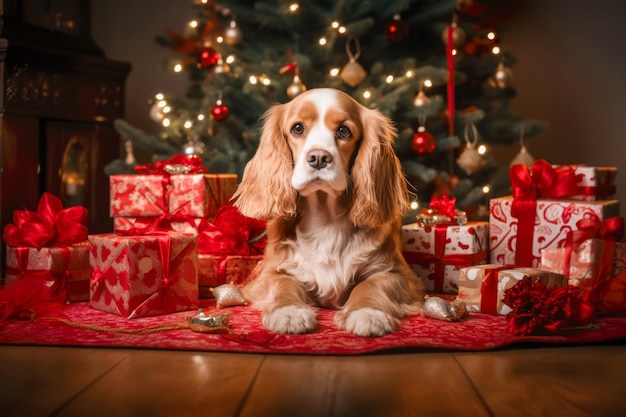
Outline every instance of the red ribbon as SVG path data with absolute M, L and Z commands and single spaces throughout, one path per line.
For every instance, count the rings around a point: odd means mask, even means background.
M 454 48 L 454 29 L 455 25 L 450 25 L 447 29 L 447 45 L 446 49 L 448 77 L 447 90 L 449 133 L 450 137 L 454 135 L 455 99 L 455 79 Z
M 599 273 L 594 282 L 593 286 L 589 292 L 584 295 L 585 300 L 592 305 L 597 316 L 603 315 L 620 314 L 626 313 L 626 264 L 623 260 L 613 259 L 602 265 Z
M 4 229 L 3 240 L 10 246 L 27 246 L 39 249 L 45 246 L 66 246 L 82 242 L 87 240 L 88 232 L 87 224 L 88 216 L 88 210 L 81 206 L 75 206 L 63 209 L 62 201 L 52 193 L 44 192 L 39 200 L 37 212 L 26 210 L 15 210 L 13 214 L 13 224 L 7 224 Z
M 503 266 L 490 267 L 483 269 L 483 279 L 481 285 L 481 294 L 480 309 L 481 313 L 497 315 L 498 293 L 498 276 L 500 271 L 515 268 L 515 265 L 501 265 Z
M 515 264 L 519 266 L 532 267 L 533 263 L 532 249 L 534 238 L 534 225 L 536 214 L 537 198 L 559 198 L 577 195 L 578 190 L 574 170 L 570 167 L 561 167 L 555 168 L 545 160 L 539 159 L 530 168 L 523 164 L 515 164 L 510 167 L 510 175 L 514 199 L 511 209 L 511 215 L 518 219 L 516 251 Z
M 178 154 L 166 161 L 160 161 L 143 165 L 139 165 L 135 166 L 136 172 L 140 174 L 157 174 L 169 176 L 171 174 L 164 168 L 168 165 L 183 165 L 190 168 L 189 174 L 205 173 L 209 172 L 208 168 L 204 167 L 201 158 L 194 156 L 189 156 Z

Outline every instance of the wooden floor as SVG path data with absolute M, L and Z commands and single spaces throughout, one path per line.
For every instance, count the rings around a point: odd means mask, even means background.
M 522 347 L 486 352 L 427 352 L 383 354 L 360 356 L 299 356 L 94 348 L 24 347 L 0 346 L 0 417 L 77 416 L 83 417 L 168 416 L 176 417 L 227 416 L 299 417 L 304 416 L 457 416 L 470 417 L 493 416 L 592 416 L 613 417 L 626 416 L 626 342 L 580 347 Z

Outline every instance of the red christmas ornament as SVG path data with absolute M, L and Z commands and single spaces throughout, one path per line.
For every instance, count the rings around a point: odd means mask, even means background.
M 212 117 L 217 121 L 222 121 L 226 119 L 229 113 L 229 108 L 225 105 L 220 102 L 219 102 L 214 106 L 212 107 L 211 112 Z
M 390 42 L 397 43 L 402 41 L 409 37 L 409 27 L 407 23 L 401 20 L 399 15 L 395 15 L 392 22 L 388 23 L 385 27 L 385 36 Z
M 429 155 L 434 151 L 436 146 L 435 141 L 432 135 L 426 131 L 424 127 L 420 126 L 415 134 L 414 134 L 412 142 L 412 150 L 418 155 Z
M 220 59 L 220 55 L 215 49 L 211 47 L 207 47 L 202 49 L 198 55 L 198 65 L 203 68 L 210 68 L 214 66 L 218 63 Z

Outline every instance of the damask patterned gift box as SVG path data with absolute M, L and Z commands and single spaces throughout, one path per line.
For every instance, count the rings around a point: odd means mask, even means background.
M 198 249 L 197 236 L 173 232 L 156 232 L 149 235 L 124 235 L 109 233 L 89 236 L 90 246 L 90 254 L 89 258 L 91 274 L 90 297 L 90 306 L 96 309 L 120 315 L 128 319 L 194 309 L 198 307 Z
M 512 196 L 490 199 L 490 256 L 491 262 L 501 264 L 514 264 L 538 268 L 541 260 L 541 251 L 545 249 L 556 248 L 563 245 L 568 234 L 578 228 L 578 222 L 587 218 L 593 218 L 599 221 L 619 215 L 619 201 L 615 200 L 585 201 L 573 200 L 537 199 L 536 204 L 534 219 L 529 226 L 520 226 L 520 220 L 512 214 L 516 212 L 513 208 L 514 201 Z M 520 245 L 520 230 L 527 238 L 528 245 Z M 520 256 L 528 260 L 525 262 L 520 262 Z
M 485 264 L 476 266 L 461 268 L 459 276 L 459 292 L 458 297 L 465 302 L 468 311 L 489 314 L 505 315 L 512 310 L 502 302 L 505 291 L 520 282 L 523 278 L 528 276 L 535 280 L 540 279 L 548 287 L 561 287 L 568 284 L 568 280 L 564 275 L 532 268 L 525 268 L 508 265 Z
M 137 174 L 127 175 L 112 175 L 109 177 L 110 189 L 110 216 L 115 217 L 120 216 L 129 217 L 152 216 L 160 216 L 168 213 L 168 207 L 166 198 L 169 185 L 169 176 L 156 174 L 144 175 Z
M 484 264 L 488 261 L 488 242 L 489 224 L 485 222 L 469 222 L 464 225 L 443 225 L 421 226 L 416 223 L 402 226 L 403 255 L 416 275 L 422 279 L 426 291 L 432 291 L 442 293 L 458 293 L 459 268 L 473 265 Z
M 84 243 L 65 247 L 43 247 L 39 249 L 31 247 L 21 246 L 14 247 L 6 246 L 6 267 L 5 284 L 7 289 L 13 288 L 18 281 L 28 281 L 28 285 L 42 289 L 42 300 L 55 300 L 61 298 L 67 302 L 84 301 L 89 300 L 89 286 L 90 278 L 88 241 Z
M 238 183 L 238 178 L 236 174 L 188 174 L 184 175 L 172 175 L 170 179 L 170 185 L 168 193 L 168 201 L 169 213 L 183 216 L 202 217 L 212 217 L 222 205 L 228 202 L 236 190 Z

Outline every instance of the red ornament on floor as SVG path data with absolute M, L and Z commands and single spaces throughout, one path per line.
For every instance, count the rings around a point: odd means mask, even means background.
M 222 104 L 217 104 L 211 108 L 211 116 L 217 121 L 222 121 L 226 119 L 229 113 L 229 109 L 226 105 Z
M 415 134 L 414 134 L 412 142 L 412 150 L 418 155 L 429 155 L 434 151 L 436 146 L 434 138 L 431 134 L 427 132 L 423 126 L 420 126 Z
M 220 56 L 214 48 L 209 47 L 202 49 L 198 56 L 198 65 L 203 68 L 210 68 L 216 65 L 220 59 Z

